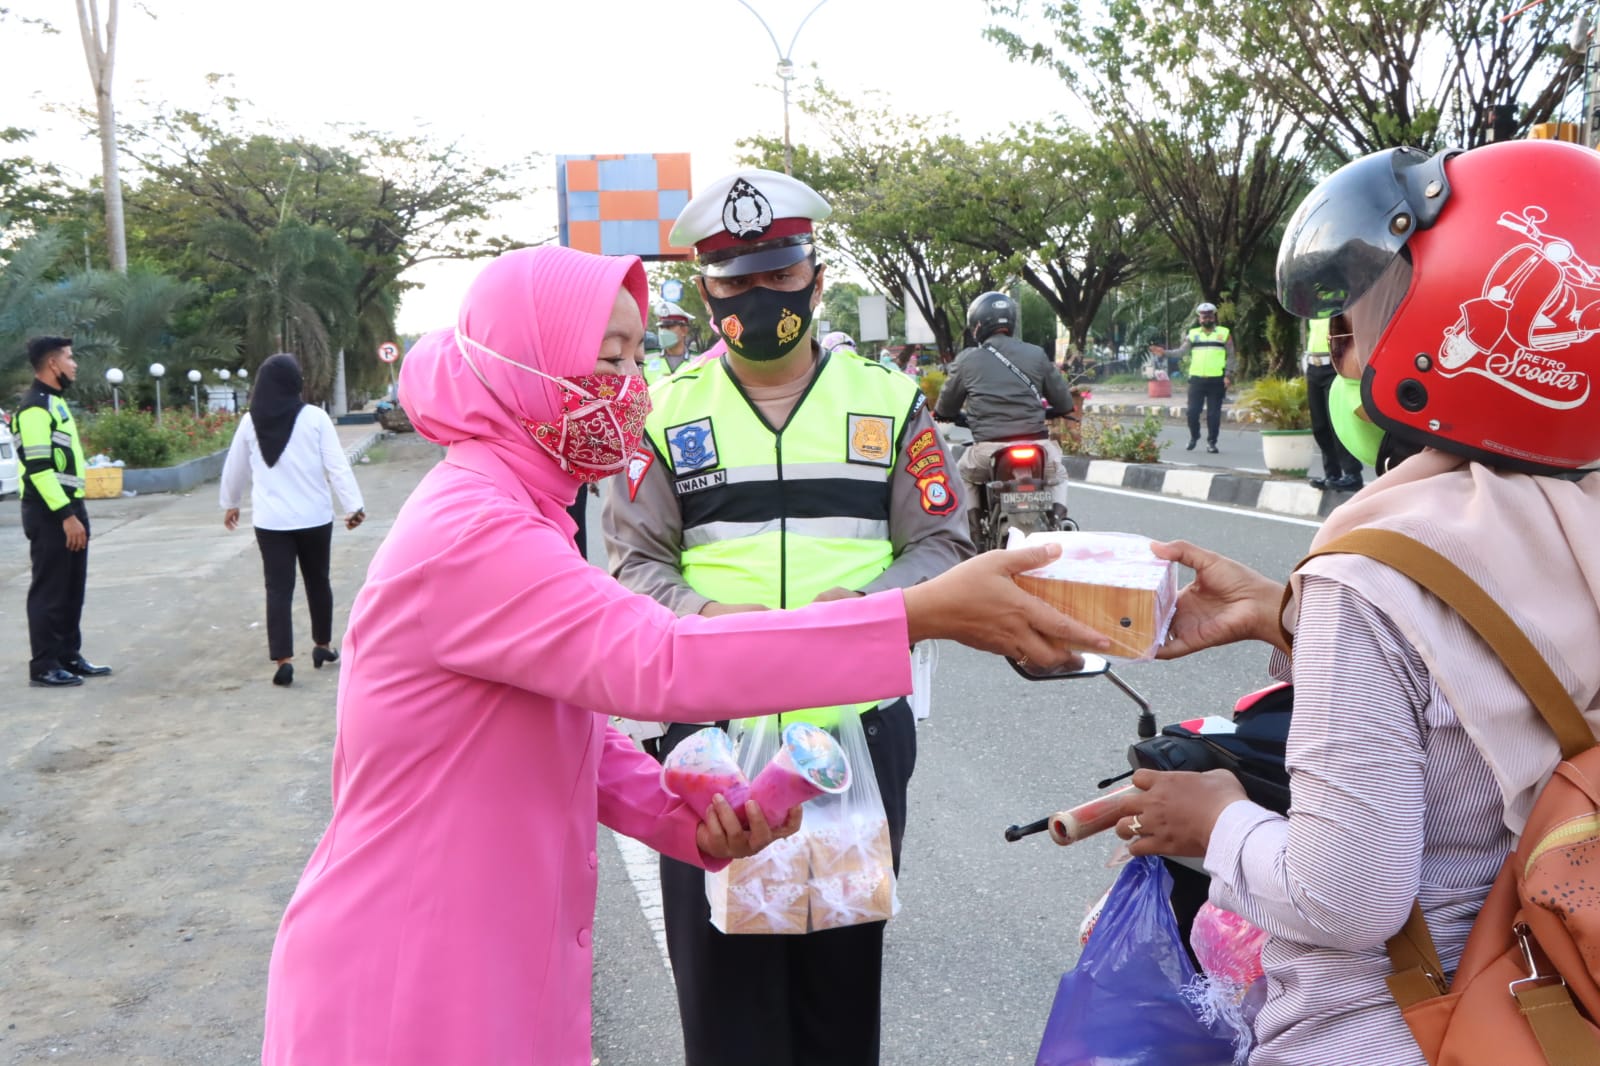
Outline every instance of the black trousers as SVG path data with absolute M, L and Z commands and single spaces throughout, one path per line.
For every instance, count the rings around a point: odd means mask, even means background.
M 724 935 L 711 925 L 703 869 L 662 857 L 661 879 L 667 940 L 677 987 L 687 1066 L 874 1066 L 879 1062 L 881 977 L 884 922 L 796 935 Z M 915 723 L 908 703 L 903 700 L 860 715 L 889 824 L 894 864 L 898 872 L 906 819 L 906 795 L 916 756 Z M 662 740 L 663 755 L 701 726 L 675 724 Z
M 51 670 L 64 668 L 65 663 L 81 654 L 81 618 L 85 597 L 88 551 L 68 552 L 61 521 L 36 496 L 23 499 L 21 506 L 23 531 L 29 542 L 32 576 L 26 603 L 30 643 L 30 676 L 37 676 Z M 86 507 L 82 499 L 70 502 L 66 513 L 77 516 L 88 533 L 90 524 Z
M 332 638 L 333 598 L 329 573 L 332 527 L 331 523 L 317 527 L 287 531 L 254 529 L 262 558 L 266 592 L 266 608 L 269 657 L 275 661 L 292 657 L 294 653 L 292 614 L 296 561 L 304 581 L 314 644 L 328 644 Z
M 1363 466 L 1339 440 L 1333 428 L 1329 411 L 1330 388 L 1339 374 L 1331 365 L 1322 366 L 1308 365 L 1306 371 L 1308 402 L 1313 435 L 1321 453 L 1325 477 L 1330 480 L 1348 476 L 1360 476 Z
M 1207 442 L 1213 446 L 1217 443 L 1220 431 L 1222 407 L 1226 392 L 1224 376 L 1198 377 L 1191 375 L 1188 388 L 1187 419 L 1191 440 L 1198 440 L 1200 436 L 1200 415 L 1202 404 L 1206 407 L 1207 431 Z

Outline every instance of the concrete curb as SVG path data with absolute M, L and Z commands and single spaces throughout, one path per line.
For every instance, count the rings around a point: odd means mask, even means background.
M 357 462 L 376 444 L 387 437 L 394 436 L 391 432 L 381 429 L 375 429 L 369 434 L 365 435 L 346 447 L 345 452 L 347 460 L 353 464 Z
M 1063 460 L 1069 479 L 1102 485 L 1307 518 L 1323 518 L 1352 494 L 1348 492 L 1315 489 L 1303 480 L 1287 480 L 1241 473 L 1166 466 L 1161 464 L 1136 464 L 1066 455 Z
M 1187 418 L 1187 403 L 1155 402 L 1102 401 L 1090 400 L 1083 405 L 1083 412 L 1088 415 L 1096 415 L 1108 417 L 1142 417 L 1147 414 L 1154 413 L 1166 419 L 1182 421 Z M 1234 405 L 1224 403 L 1221 415 L 1224 422 L 1240 424 L 1251 424 L 1249 420 Z

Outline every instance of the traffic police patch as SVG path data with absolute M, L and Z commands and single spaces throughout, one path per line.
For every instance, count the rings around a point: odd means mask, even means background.
M 678 474 L 689 473 L 717 465 L 719 461 L 711 417 L 667 428 L 665 434 L 671 453 L 672 466 Z
M 642 447 L 628 460 L 627 471 L 627 479 L 630 503 L 635 499 L 639 487 L 645 475 L 653 464 L 655 453 L 653 449 L 646 447 Z
M 753 240 L 762 237 L 772 225 L 774 220 L 772 205 L 764 195 L 747 181 L 741 178 L 735 181 L 726 198 L 722 213 L 723 226 L 728 233 L 741 240 Z
M 850 414 L 848 418 L 848 462 L 887 467 L 893 464 L 893 419 L 885 416 Z
M 921 505 L 924 511 L 931 515 L 946 515 L 955 510 L 958 505 L 958 501 L 942 466 L 933 473 L 919 480 L 917 484 L 921 494 Z

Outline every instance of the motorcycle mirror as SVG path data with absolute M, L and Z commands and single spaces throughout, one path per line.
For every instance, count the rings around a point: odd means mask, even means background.
M 1031 664 L 1025 665 L 1008 656 L 1007 661 L 1016 673 L 1028 680 L 1037 681 L 1058 680 L 1100 676 L 1106 674 L 1110 668 L 1110 663 L 1104 657 L 1084 652 L 1081 656 L 1082 664 L 1076 668 L 1062 667 L 1054 669 L 1044 669 Z

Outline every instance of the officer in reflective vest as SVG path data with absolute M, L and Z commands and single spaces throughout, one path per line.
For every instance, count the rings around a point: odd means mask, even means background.
M 83 677 L 110 674 L 110 668 L 89 663 L 82 657 L 80 624 L 85 595 L 90 520 L 84 503 L 85 463 L 76 423 L 62 394 L 76 378 L 77 368 L 69 337 L 43 336 L 28 341 L 28 356 L 36 377 L 13 418 L 22 464 L 20 495 L 23 531 L 29 542 L 32 573 L 27 604 L 31 656 L 29 670 L 31 687 L 69 687 L 83 684 Z
M 1310 319 L 1308 323 L 1307 339 L 1303 365 L 1307 383 L 1307 396 L 1312 432 L 1321 454 L 1324 471 L 1323 477 L 1310 477 L 1309 482 L 1313 488 L 1340 491 L 1355 491 L 1363 486 L 1362 464 L 1341 442 L 1334 430 L 1329 411 L 1330 388 L 1338 375 L 1332 364 L 1329 319 Z
M 677 304 L 669 301 L 663 301 L 656 306 L 657 322 L 656 335 L 660 351 L 647 358 L 643 365 L 643 372 L 648 382 L 653 386 L 659 381 L 678 371 L 689 359 L 687 341 L 693 318 Z
M 728 351 L 720 358 L 683 369 L 653 390 L 646 442 L 630 463 L 622 491 L 610 492 L 603 520 L 612 572 L 622 583 L 686 615 L 792 607 L 918 583 L 973 554 L 955 475 L 914 380 L 845 350 L 826 355 L 812 339 L 812 320 L 824 287 L 811 229 L 831 208 L 807 185 L 777 172 L 745 169 L 707 185 L 682 211 L 670 237 L 674 246 L 694 245 L 703 274 L 695 280 Z M 878 1061 L 882 921 L 798 936 L 723 935 L 710 924 L 702 871 L 663 858 L 661 876 L 667 936 L 677 988 L 688 1066 L 783 1062 L 870 1066 Z M 915 758 L 915 722 L 906 700 L 783 715 L 824 722 L 859 713 L 887 815 L 896 866 L 906 821 L 906 791 Z M 661 742 L 663 755 L 697 727 L 673 725 Z M 772 663 L 772 669 L 805 669 L 805 663 Z
M 1189 329 L 1184 345 L 1170 350 L 1154 344 L 1148 349 L 1155 355 L 1176 358 L 1189 353 L 1190 361 L 1187 418 L 1191 438 L 1186 448 L 1193 451 L 1200 438 L 1200 414 L 1202 405 L 1206 408 L 1208 452 L 1217 454 L 1221 419 L 1221 411 L 1227 388 L 1231 386 L 1235 367 L 1235 351 L 1229 329 L 1218 324 L 1216 305 L 1203 301 L 1196 308 L 1199 325 Z

